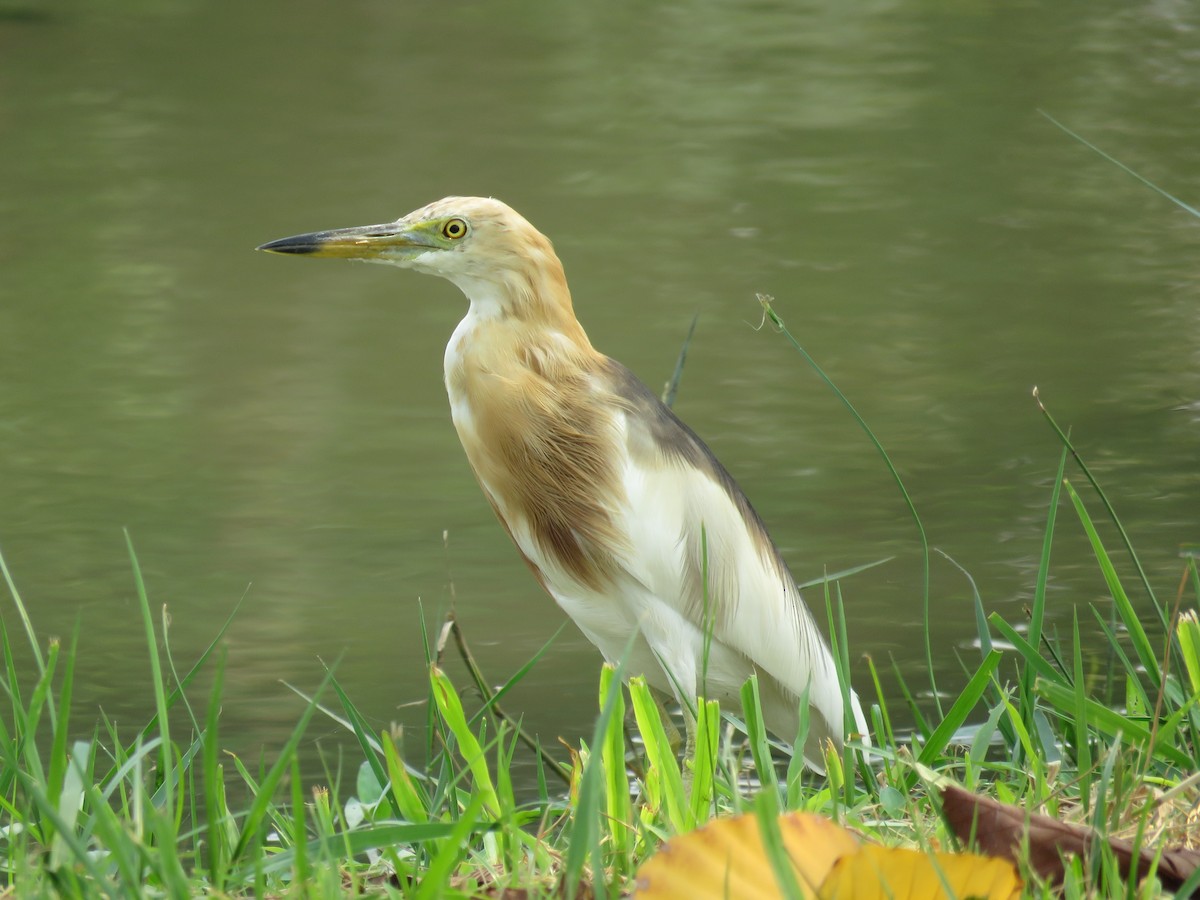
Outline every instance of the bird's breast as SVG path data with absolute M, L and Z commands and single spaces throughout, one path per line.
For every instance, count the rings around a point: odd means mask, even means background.
M 577 584 L 592 590 L 602 590 L 613 581 L 628 538 L 616 524 L 624 499 L 621 472 L 625 452 L 614 418 L 618 411 L 584 357 L 574 359 L 561 351 L 560 341 L 551 335 L 513 333 L 499 324 L 471 322 L 469 315 L 454 333 L 447 348 L 445 374 L 453 421 L 471 466 L 497 514 L 524 555 L 551 585 Z

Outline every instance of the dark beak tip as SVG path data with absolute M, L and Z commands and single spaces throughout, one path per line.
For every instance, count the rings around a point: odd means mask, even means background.
M 265 252 L 289 254 L 305 254 L 314 252 L 318 245 L 311 241 L 299 241 L 294 238 L 283 238 L 259 245 L 254 249 Z

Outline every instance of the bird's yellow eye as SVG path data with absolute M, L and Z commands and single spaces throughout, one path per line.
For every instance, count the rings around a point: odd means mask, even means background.
M 456 240 L 465 236 L 468 230 L 466 222 L 458 218 L 453 218 L 446 221 L 443 225 L 441 230 L 444 237 L 452 240 Z

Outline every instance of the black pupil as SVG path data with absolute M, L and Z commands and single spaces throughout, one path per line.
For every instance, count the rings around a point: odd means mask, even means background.
M 447 233 L 451 236 L 457 236 L 461 233 L 462 229 L 461 223 L 455 222 L 451 222 L 447 227 Z

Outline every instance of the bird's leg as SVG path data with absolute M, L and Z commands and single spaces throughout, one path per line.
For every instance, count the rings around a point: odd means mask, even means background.
M 682 743 L 680 731 L 667 704 L 675 700 L 673 695 L 655 688 L 651 687 L 651 693 L 655 701 L 656 707 L 670 746 L 673 752 L 678 754 Z
M 697 736 L 696 719 L 692 705 L 674 694 L 652 687 L 651 691 L 671 749 L 681 761 L 681 771 L 685 796 L 691 793 L 693 777 L 692 763 L 696 754 Z M 673 702 L 679 704 L 684 721 L 684 732 L 682 736 L 668 705 Z M 680 758 L 681 744 L 683 753 Z
M 686 737 L 681 767 L 684 793 L 685 797 L 690 798 L 692 792 L 697 741 L 697 719 L 692 707 L 686 702 L 681 702 L 682 707 Z

